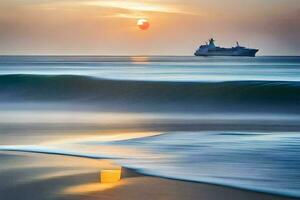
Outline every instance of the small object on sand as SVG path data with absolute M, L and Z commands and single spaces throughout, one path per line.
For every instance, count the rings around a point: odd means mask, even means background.
M 122 168 L 118 168 L 120 169 L 107 169 L 101 170 L 100 175 L 100 182 L 103 183 L 114 183 L 120 181 L 121 177 Z

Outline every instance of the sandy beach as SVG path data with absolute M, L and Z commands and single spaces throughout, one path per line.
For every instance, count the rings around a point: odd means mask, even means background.
M 96 160 L 53 155 L 46 155 L 29 153 L 1 152 L 0 155 L 1 162 L 0 173 L 0 195 L 1 199 L 39 200 L 48 199 L 72 199 L 85 200 L 89 199 L 126 200 L 178 199 L 200 199 L 207 200 L 230 199 L 236 200 L 240 199 L 247 200 L 259 199 L 264 200 L 287 200 L 292 198 L 277 196 L 261 193 L 208 184 L 194 183 L 147 176 L 137 173 L 132 170 L 123 168 L 121 182 L 104 184 L 99 182 L 99 173 L 101 169 L 107 169 L 116 167 L 114 162 L 107 160 Z

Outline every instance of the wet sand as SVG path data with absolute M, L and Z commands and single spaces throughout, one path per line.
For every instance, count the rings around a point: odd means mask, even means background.
M 294 198 L 285 197 L 220 186 L 208 184 L 195 183 L 161 178 L 142 175 L 132 170 L 123 168 L 122 171 L 122 180 L 116 183 L 101 184 L 99 180 L 99 173 L 101 169 L 107 169 L 116 167 L 116 165 L 110 161 L 106 160 L 96 160 L 81 158 L 76 158 L 64 156 L 9 152 L 0 152 L 0 199 L 40 200 L 47 199 L 68 200 L 66 199 L 91 200 L 121 200 L 132 200 L 175 199 L 197 199 L 210 200 L 231 199 L 236 200 L 240 199 L 247 200 L 286 200 Z

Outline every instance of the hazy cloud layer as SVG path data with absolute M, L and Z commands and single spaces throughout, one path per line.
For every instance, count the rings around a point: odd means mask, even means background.
M 300 55 L 300 0 L 255 0 L 251 1 L 231 0 L 222 3 L 218 0 L 205 1 L 199 0 L 190 1 L 178 0 L 168 0 L 160 1 L 156 0 L 140 1 L 100 0 L 88 0 L 84 1 L 74 0 L 2 0 L 0 4 L 0 54 L 108 54 L 112 55 L 119 54 L 126 55 L 133 54 L 178 55 L 182 54 L 187 55 L 191 54 L 199 44 L 204 42 L 210 37 L 215 37 L 220 45 L 229 46 L 234 45 L 236 40 L 245 45 L 260 48 L 262 54 Z M 148 18 L 152 27 L 147 31 L 141 31 L 136 28 L 136 18 Z

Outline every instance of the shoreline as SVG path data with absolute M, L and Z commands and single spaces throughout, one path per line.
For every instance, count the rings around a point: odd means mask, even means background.
M 122 180 L 113 184 L 101 184 L 98 179 L 100 168 L 106 168 L 112 165 L 110 160 L 98 160 L 58 155 L 48 155 L 37 153 L 5 152 L 0 152 L 0 161 L 8 159 L 14 163 L 16 159 L 16 169 L 11 168 L 4 170 L 0 168 L 0 196 L 8 197 L 4 199 L 10 199 L 12 194 L 14 199 L 20 199 L 24 200 L 29 199 L 47 199 L 44 192 L 54 195 L 55 199 L 78 199 L 82 200 L 91 199 L 108 199 L 112 200 L 116 199 L 140 199 L 142 195 L 144 200 L 151 199 L 203 199 L 207 200 L 228 199 L 236 199 L 251 200 L 255 199 L 272 200 L 290 200 L 298 198 L 279 194 L 274 194 L 229 186 L 211 183 L 205 183 L 168 178 L 157 176 L 149 175 L 130 168 L 122 168 Z M 42 173 L 37 177 L 45 177 L 40 179 L 25 180 L 24 177 L 31 173 L 35 174 L 32 170 Z M 36 166 L 26 165 L 32 161 L 31 158 L 41 163 Z M 34 196 L 30 195 L 31 192 L 36 192 L 36 187 L 42 187 L 41 193 L 37 192 Z M 10 186 L 6 186 L 6 180 L 13 180 L 14 183 Z M 53 163 L 60 163 L 48 167 L 47 162 Z M 29 195 L 24 197 L 24 192 Z M 22 166 L 23 162 L 28 163 Z M 21 164 L 18 160 L 22 159 Z M 61 191 L 70 191 L 66 193 Z M 81 168 L 86 170 L 81 171 Z
M 296 197 L 291 197 L 283 195 L 250 190 L 241 188 L 236 188 L 231 186 L 209 183 L 203 183 L 199 182 L 175 179 L 156 176 L 146 175 L 135 170 L 128 168 L 123 168 L 123 173 L 125 174 L 125 178 L 123 175 L 121 182 L 126 183 L 117 187 L 107 190 L 97 192 L 93 193 L 91 200 L 96 198 L 97 196 L 100 200 L 101 198 L 111 196 L 107 199 L 139 199 L 141 198 L 134 198 L 134 193 L 127 192 L 125 191 L 139 190 L 136 193 L 138 197 L 143 194 L 147 193 L 147 196 L 143 196 L 143 200 L 158 199 L 166 199 L 164 198 L 176 199 L 195 199 L 216 200 L 221 198 L 224 199 L 236 199 L 251 200 L 255 199 L 270 200 L 292 200 L 299 199 Z M 164 196 L 158 195 L 157 193 L 165 194 L 168 193 L 168 195 Z M 149 194 L 148 190 L 151 190 L 151 194 Z M 85 200 L 90 198 L 81 198 Z M 123 196 L 124 192 L 127 194 Z
M 222 187 L 227 188 L 233 190 L 238 190 L 246 192 L 256 193 L 259 194 L 285 198 L 292 199 L 299 199 L 300 197 L 292 195 L 279 193 L 274 193 L 262 190 L 260 190 L 245 188 L 236 186 L 228 185 L 220 183 L 216 183 L 201 181 L 196 181 L 184 179 L 179 179 L 165 176 L 161 176 L 144 173 L 134 169 L 126 168 L 127 170 L 132 171 L 133 171 L 142 175 L 143 176 L 156 178 L 160 179 L 164 179 L 173 181 L 184 182 L 188 183 L 201 184 L 216 187 Z

